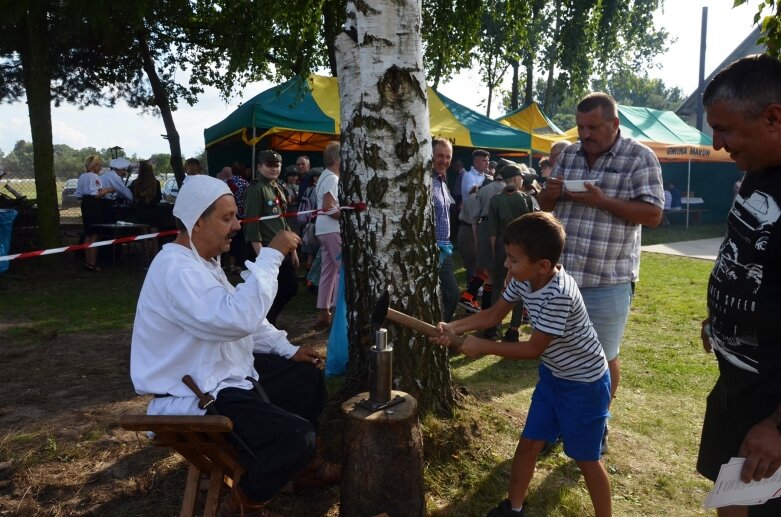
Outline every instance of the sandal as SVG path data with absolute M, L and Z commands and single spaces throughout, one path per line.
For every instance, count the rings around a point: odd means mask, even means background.
M 293 483 L 294 491 L 299 492 L 311 490 L 328 486 L 339 484 L 341 480 L 341 465 L 325 461 L 321 458 L 310 468 L 305 470 Z
M 249 499 L 237 485 L 220 507 L 216 517 L 281 517 L 280 515 L 265 508 L 269 501 L 261 503 Z

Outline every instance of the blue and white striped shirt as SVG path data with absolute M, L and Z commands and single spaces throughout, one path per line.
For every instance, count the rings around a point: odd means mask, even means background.
M 563 267 L 559 266 L 557 272 L 548 284 L 534 292 L 529 281 L 521 282 L 513 279 L 507 287 L 503 295 L 504 299 L 511 304 L 523 300 L 528 311 L 532 329 L 554 336 L 553 340 L 543 353 L 541 359 L 555 377 L 580 382 L 592 382 L 601 378 L 608 368 L 606 357 L 589 318 L 577 284 L 571 276 L 565 272 Z

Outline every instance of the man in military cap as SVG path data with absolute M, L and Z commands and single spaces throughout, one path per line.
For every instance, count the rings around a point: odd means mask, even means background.
M 263 246 L 267 246 L 279 231 L 291 229 L 286 218 L 281 216 L 287 211 L 287 197 L 278 181 L 281 170 L 281 155 L 273 150 L 264 150 L 259 153 L 257 164 L 258 177 L 247 189 L 245 201 L 245 218 L 274 216 L 278 217 L 245 223 L 243 229 L 246 242 L 250 243 L 254 252 L 258 254 Z M 278 291 L 267 316 L 268 321 L 273 324 L 284 307 L 296 294 L 298 282 L 296 272 L 299 262 L 297 251 L 293 250 L 286 257 L 280 266 L 278 277 Z

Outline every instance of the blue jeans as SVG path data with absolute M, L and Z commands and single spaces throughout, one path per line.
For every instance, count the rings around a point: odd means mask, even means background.
M 597 334 L 608 361 L 615 359 L 619 355 L 620 344 L 629 314 L 632 295 L 632 286 L 631 281 L 613 285 L 581 288 L 581 293 L 590 319 Z

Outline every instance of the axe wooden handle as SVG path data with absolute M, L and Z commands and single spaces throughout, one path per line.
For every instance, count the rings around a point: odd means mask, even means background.
M 431 337 L 435 337 L 439 335 L 439 332 L 436 327 L 418 319 L 413 317 L 389 308 L 387 314 L 387 319 L 404 326 Z
M 394 322 L 414 330 L 430 337 L 438 337 L 440 334 L 436 327 L 416 318 L 389 308 L 387 312 L 387 319 Z M 463 342 L 463 336 L 459 336 L 451 335 L 451 339 L 452 343 L 449 347 L 458 349 Z

